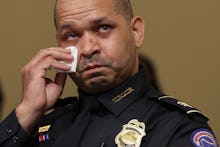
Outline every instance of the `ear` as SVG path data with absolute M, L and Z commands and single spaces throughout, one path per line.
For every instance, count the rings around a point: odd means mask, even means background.
M 131 26 L 132 31 L 136 47 L 139 48 L 142 46 L 144 39 L 144 34 L 145 26 L 144 21 L 141 17 L 137 16 L 136 16 L 132 18 L 130 26 Z

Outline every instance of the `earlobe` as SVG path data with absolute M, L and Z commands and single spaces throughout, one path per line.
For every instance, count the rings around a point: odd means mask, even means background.
M 136 47 L 139 48 L 142 46 L 144 39 L 144 34 L 145 26 L 144 22 L 142 18 L 138 16 L 135 16 L 131 21 L 132 32 L 133 34 Z

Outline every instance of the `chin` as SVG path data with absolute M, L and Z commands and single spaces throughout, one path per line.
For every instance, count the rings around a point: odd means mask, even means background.
M 88 93 L 93 93 L 93 94 L 97 93 L 101 93 L 109 90 L 113 87 L 113 84 L 105 79 L 101 79 L 97 80 L 91 81 L 85 84 L 82 88 L 82 90 Z

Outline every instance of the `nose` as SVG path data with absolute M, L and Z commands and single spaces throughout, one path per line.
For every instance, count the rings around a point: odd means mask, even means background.
M 95 54 L 99 53 L 100 51 L 100 47 L 98 39 L 96 33 L 92 32 L 85 32 L 81 39 L 80 44 L 80 52 L 82 56 L 89 58 Z

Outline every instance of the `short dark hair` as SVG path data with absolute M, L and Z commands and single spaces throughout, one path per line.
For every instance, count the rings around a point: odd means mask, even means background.
M 129 22 L 133 17 L 133 13 L 131 5 L 130 0 L 113 0 L 115 4 L 115 7 L 116 11 L 117 11 L 125 16 L 125 17 Z
M 133 11 L 131 5 L 130 0 L 113 0 L 114 4 L 115 4 L 115 8 L 116 12 L 121 13 L 119 14 L 125 15 L 123 16 L 127 19 L 126 20 L 130 21 L 133 17 Z M 54 15 L 54 23 L 57 28 L 56 12 L 57 2 L 59 0 L 55 0 Z

